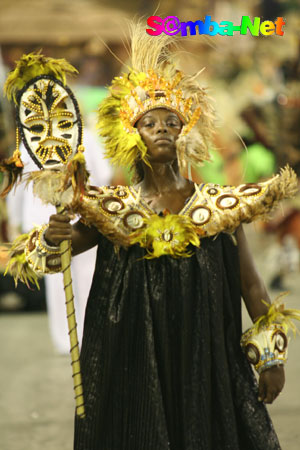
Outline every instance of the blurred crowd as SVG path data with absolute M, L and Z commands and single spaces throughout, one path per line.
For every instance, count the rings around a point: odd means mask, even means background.
M 126 37 L 129 31 L 125 20 L 141 16 L 145 18 L 156 13 L 163 17 L 170 15 L 177 16 L 181 21 L 202 19 L 207 14 L 217 21 L 228 20 L 238 24 L 244 15 L 275 21 L 277 17 L 283 17 L 286 23 L 284 36 L 254 37 L 249 34 L 245 36 L 221 37 L 194 36 L 181 38 L 179 59 L 186 72 L 196 72 L 203 68 L 203 72 L 199 76 L 199 83 L 207 89 L 214 102 L 217 115 L 215 142 L 211 149 L 213 162 L 193 170 L 192 177 L 197 182 L 211 182 L 225 184 L 255 183 L 269 177 L 286 164 L 290 164 L 300 177 L 300 9 L 298 0 L 256 0 L 248 3 L 242 0 L 226 1 L 216 0 L 208 1 L 186 0 L 182 6 L 174 0 L 162 1 L 159 7 L 155 1 L 138 0 L 126 2 L 126 8 L 121 1 L 90 1 L 77 0 L 73 2 L 57 0 L 44 7 L 53 8 L 43 12 L 41 3 L 38 11 L 36 1 L 23 0 L 16 3 L 15 17 L 20 21 L 23 6 L 32 20 L 31 27 L 35 26 L 35 33 L 12 34 L 0 32 L 0 86 L 1 90 L 8 71 L 23 54 L 40 49 L 48 56 L 66 58 L 78 69 L 79 75 L 71 81 L 71 87 L 79 100 L 89 141 L 86 145 L 86 154 L 94 152 L 93 161 L 99 155 L 98 169 L 93 162 L 89 168 L 97 184 L 129 184 L 130 176 L 125 169 L 112 169 L 102 157 L 103 149 L 95 129 L 95 119 L 97 106 L 106 93 L 106 86 L 121 70 L 126 61 Z M 273 233 L 279 240 L 272 257 L 274 264 L 273 276 L 270 282 L 272 289 L 285 289 L 285 274 L 299 269 L 300 225 L 300 196 L 286 203 L 268 224 L 261 224 L 260 233 Z M 14 197 L 7 201 L 0 199 L 0 242 L 4 245 L 25 230 L 24 216 L 13 211 Z M 15 126 L 12 106 L 0 95 L 0 159 L 11 155 L 15 144 Z M 42 299 L 44 292 L 40 294 L 23 287 L 18 291 L 23 300 L 22 309 L 46 308 Z M 78 26 L 74 38 L 74 23 L 69 32 L 61 18 L 75 13 L 77 8 L 86 12 L 84 30 Z M 14 289 L 12 280 L 0 274 L 0 311 L 5 309 L 1 301 L 5 292 Z M 43 30 L 42 21 L 38 15 L 47 14 L 54 30 L 57 22 L 57 32 Z M 1 20 L 5 21 L 6 8 L 11 12 L 12 4 L 4 0 L 0 6 Z M 4 270 L 4 253 L 0 248 L 0 272 Z M 98 16 L 99 25 L 94 23 Z M 32 5 L 32 14 L 28 13 Z

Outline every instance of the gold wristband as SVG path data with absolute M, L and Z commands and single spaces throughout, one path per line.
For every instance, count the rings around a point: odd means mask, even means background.
M 285 309 L 282 298 L 287 293 L 282 293 L 271 305 L 262 300 L 262 301 L 268 308 L 267 313 L 259 318 L 252 327 L 243 333 L 241 340 L 241 346 L 248 360 L 255 368 L 259 374 L 265 370 L 274 366 L 282 365 L 287 361 L 288 347 L 289 340 L 287 336 L 288 331 L 291 330 L 296 334 L 297 329 L 292 320 L 300 320 L 300 310 L 294 309 Z
M 45 240 L 43 234 L 47 230 L 48 225 L 44 225 L 35 229 L 30 233 L 25 246 L 25 257 L 31 267 L 38 273 L 56 273 L 61 271 L 61 267 L 60 248 L 55 246 L 56 247 L 49 246 Z

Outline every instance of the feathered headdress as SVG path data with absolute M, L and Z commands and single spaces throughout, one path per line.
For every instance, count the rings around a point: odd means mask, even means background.
M 131 50 L 130 61 L 128 65 L 129 71 L 114 79 L 109 89 L 111 94 L 100 103 L 98 114 L 98 124 L 100 135 L 105 139 L 106 153 L 113 163 L 129 167 L 134 169 L 136 163 L 141 160 L 150 166 L 147 157 L 147 149 L 140 135 L 135 127 L 136 123 L 146 112 L 158 108 L 166 108 L 176 113 L 184 124 L 176 143 L 179 166 L 182 172 L 186 171 L 187 163 L 196 164 L 206 160 L 210 160 L 209 147 L 213 131 L 214 114 L 207 95 L 204 89 L 200 88 L 196 80 L 198 74 L 191 76 L 177 70 L 174 64 L 174 57 L 168 49 L 169 44 L 174 41 L 174 37 L 163 35 L 153 37 L 148 35 L 144 27 L 139 23 L 131 26 Z

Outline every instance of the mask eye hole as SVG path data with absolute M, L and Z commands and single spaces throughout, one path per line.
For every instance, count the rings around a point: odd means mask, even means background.
M 248 360 L 250 363 L 255 365 L 258 364 L 258 363 L 260 359 L 260 354 L 256 346 L 250 343 L 250 344 L 247 345 L 245 349 L 246 356 Z
M 287 338 L 285 334 L 279 331 L 274 335 L 275 343 L 275 348 L 281 353 L 283 353 L 287 347 Z
M 29 129 L 29 131 L 33 133 L 34 134 L 35 134 L 39 135 L 43 133 L 45 129 L 45 126 L 42 124 L 34 124 L 36 125 L 32 125 Z
M 32 103 L 35 105 L 39 105 L 40 104 L 40 100 L 34 95 L 34 96 L 29 97 L 29 99 L 31 102 Z
M 58 128 L 62 130 L 64 130 L 69 129 L 73 127 L 73 122 L 72 122 L 68 120 L 62 120 L 58 122 Z

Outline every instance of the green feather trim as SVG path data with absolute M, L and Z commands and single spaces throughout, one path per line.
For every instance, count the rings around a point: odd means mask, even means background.
M 145 258 L 147 259 L 151 259 L 159 257 L 163 255 L 169 255 L 176 258 L 179 257 L 188 257 L 192 256 L 192 251 L 186 251 L 187 245 L 192 244 L 198 248 L 200 245 L 200 240 L 189 218 L 182 216 L 169 214 L 164 217 L 160 217 L 157 215 L 153 215 L 149 218 L 144 220 L 146 227 L 137 235 L 135 232 L 131 237 L 132 244 L 139 243 L 139 245 L 147 250 L 148 254 Z
M 54 59 L 43 55 L 39 53 L 32 53 L 22 56 L 20 60 L 16 62 L 16 67 L 8 76 L 4 88 L 4 93 L 10 101 L 12 98 L 17 104 L 16 97 L 16 93 L 20 90 L 32 79 L 38 76 L 45 75 L 51 75 L 58 79 L 65 85 L 66 83 L 66 74 L 73 74 L 79 72 L 73 66 L 64 59 Z

